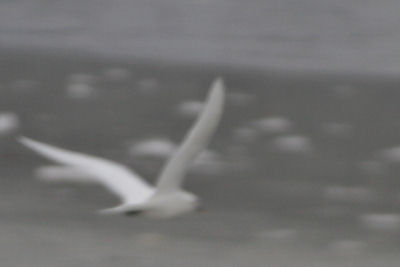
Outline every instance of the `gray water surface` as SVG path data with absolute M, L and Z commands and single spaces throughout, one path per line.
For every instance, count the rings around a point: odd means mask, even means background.
M 254 66 L 271 68 L 347 72 L 357 72 L 398 74 L 400 67 L 400 38 L 399 19 L 400 2 L 395 0 L 370 1 L 346 0 L 307 0 L 303 1 L 281 0 L 258 1 L 220 0 L 213 1 L 173 0 L 164 1 L 156 0 L 119 0 L 115 1 L 101 0 L 62 0 L 55 2 L 43 0 L 20 0 L 18 1 L 0 1 L 0 45 L 4 47 L 16 47 L 84 51 L 103 55 L 172 61 L 223 64 L 238 66 Z
M 0 110 L 17 114 L 21 126 L 0 136 L 0 257 L 2 265 L 10 267 L 33 266 L 257 266 L 363 266 L 398 266 L 400 217 L 399 210 L 399 156 L 392 152 L 380 157 L 384 150 L 400 145 L 399 100 L 398 80 L 379 77 L 281 73 L 170 65 L 136 64 L 75 56 L 64 57 L 31 53 L 12 53 L 4 51 L 0 61 Z M 228 96 L 223 121 L 209 148 L 220 157 L 189 173 L 185 187 L 203 198 L 206 213 L 190 214 L 171 220 L 156 221 L 138 218 L 104 217 L 95 214 L 96 210 L 115 205 L 118 200 L 100 187 L 44 183 L 37 180 L 34 173 L 37 168 L 50 163 L 16 143 L 15 137 L 21 134 L 62 147 L 115 160 L 131 167 L 152 183 L 163 164 L 163 159 L 139 157 L 129 153 L 132 144 L 150 138 L 167 138 L 178 143 L 192 122 L 191 118 L 178 113 L 180 104 L 189 100 L 203 100 L 216 72 L 225 78 Z M 287 121 L 288 127 L 277 126 L 278 119 Z M 276 118 L 273 126 L 264 119 Z M 71 87 L 71 81 L 86 86 Z

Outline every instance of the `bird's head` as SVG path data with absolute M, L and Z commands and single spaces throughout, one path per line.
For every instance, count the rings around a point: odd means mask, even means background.
M 189 192 L 181 192 L 183 193 L 182 196 L 188 204 L 189 205 L 190 205 L 192 210 L 196 211 L 203 212 L 204 210 L 202 203 L 202 202 L 199 197 Z

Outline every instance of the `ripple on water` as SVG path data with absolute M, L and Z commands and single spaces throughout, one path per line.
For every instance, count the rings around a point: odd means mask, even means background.
M 288 132 L 293 128 L 293 124 L 289 119 L 282 117 L 278 116 L 274 116 L 274 117 L 263 118 L 257 120 L 252 123 L 252 126 L 261 131 L 265 133 L 272 134 L 279 134 Z
M 398 231 L 400 228 L 400 216 L 399 214 L 391 213 L 383 214 L 385 213 L 378 213 L 372 214 L 374 213 L 370 214 L 367 214 L 361 215 L 359 219 L 362 225 L 367 228 L 371 230 L 384 231 Z
M 191 118 L 196 118 L 200 113 L 203 109 L 204 103 L 199 101 L 186 101 L 178 105 L 178 112 L 181 116 Z
M 307 137 L 300 135 L 285 135 L 283 136 L 279 136 L 275 138 L 272 142 L 272 146 L 277 150 L 281 152 L 287 153 L 306 154 L 312 152 L 313 148 L 313 146 L 311 140 Z
M 135 143 L 129 147 L 129 154 L 133 156 L 144 157 L 159 157 L 163 158 L 171 156 L 174 151 L 175 151 L 176 147 L 175 143 L 170 140 L 166 138 L 157 138 L 155 139 L 148 139 L 140 141 Z
M 20 121 L 18 115 L 14 113 L 6 111 L 4 112 L 0 112 L 0 136 L 3 135 L 7 135 L 13 133 L 18 129 L 20 125 Z

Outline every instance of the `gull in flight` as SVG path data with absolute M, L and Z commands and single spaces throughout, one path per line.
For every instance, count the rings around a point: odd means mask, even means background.
M 121 204 L 115 207 L 101 210 L 100 214 L 109 214 L 142 215 L 150 217 L 171 217 L 196 210 L 200 208 L 200 203 L 198 197 L 182 188 L 184 177 L 195 157 L 207 146 L 219 123 L 223 110 L 225 95 L 224 85 L 222 79 L 216 79 L 212 85 L 203 109 L 199 116 L 179 147 L 165 165 L 159 176 L 155 186 L 150 185 L 137 174 L 123 165 L 101 158 L 59 148 L 24 137 L 19 138 L 20 142 L 40 155 L 62 165 L 55 167 L 50 167 L 57 173 L 72 181 L 83 182 L 89 181 L 101 184 L 120 198 Z

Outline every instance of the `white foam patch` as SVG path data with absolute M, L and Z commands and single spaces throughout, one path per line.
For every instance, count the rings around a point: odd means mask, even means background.
M 86 83 L 82 83 L 74 82 L 75 83 L 71 83 L 66 86 L 66 91 L 67 95 L 71 98 L 78 99 L 84 99 L 89 98 L 93 96 L 95 91 L 91 84 Z
M 128 69 L 115 67 L 113 68 L 109 68 L 105 70 L 104 70 L 103 74 L 106 79 L 114 81 L 122 81 L 126 80 L 131 76 L 131 72 Z
M 231 103 L 236 106 L 247 106 L 251 104 L 254 100 L 254 96 L 250 94 L 242 92 L 228 92 L 227 95 L 227 100 Z
M 272 142 L 273 147 L 277 150 L 282 152 L 289 153 L 308 153 L 312 151 L 312 144 L 309 138 L 299 135 L 287 135 L 285 136 L 279 136 L 275 138 Z
M 161 139 L 150 139 L 141 141 L 134 144 L 129 148 L 129 153 L 134 156 L 145 157 L 160 157 L 164 158 L 166 157 L 170 157 L 175 150 L 176 149 L 176 145 L 171 140 L 167 139 L 159 138 Z
M 359 218 L 362 225 L 367 228 L 372 230 L 385 231 L 396 231 L 400 230 L 400 214 L 390 213 L 388 214 L 365 214 L 361 216 Z
M 193 118 L 197 117 L 202 110 L 203 110 L 204 104 L 203 102 L 197 101 L 187 101 L 180 104 L 179 103 L 178 110 L 179 114 L 185 117 L 188 117 Z
M 373 197 L 374 194 L 368 188 L 360 187 L 335 186 L 330 186 L 326 188 L 325 189 L 323 193 L 324 197 L 329 200 L 339 202 L 364 202 L 369 201 L 374 198 Z
M 222 161 L 221 156 L 217 153 L 213 151 L 209 150 L 205 150 L 200 153 L 196 158 L 190 168 L 192 172 L 211 175 L 220 173 L 226 168 L 226 164 Z
M 199 164 L 203 164 L 203 163 L 207 164 L 208 162 L 215 161 L 219 160 L 220 156 L 215 152 L 210 150 L 204 150 L 206 151 L 202 151 L 196 158 L 196 162 Z
M 321 127 L 323 131 L 324 132 L 329 135 L 337 137 L 348 137 L 352 135 L 354 131 L 354 127 L 351 125 L 347 123 L 341 122 L 329 122 L 327 123 L 323 123 Z
M 382 151 L 378 152 L 378 156 L 383 160 L 390 163 L 400 163 L 400 146 L 395 146 L 397 147 L 393 147 L 381 150 Z
M 19 118 L 17 114 L 10 112 L 0 112 L 0 135 L 5 135 L 13 133 L 19 128 L 20 124 Z
M 367 246 L 366 242 L 355 240 L 347 240 L 343 239 L 345 240 L 336 240 L 331 242 L 329 246 L 331 250 L 337 253 L 344 254 L 358 254 L 363 252 Z
M 257 120 L 252 123 L 252 126 L 261 131 L 271 134 L 276 134 L 285 133 L 291 130 L 293 126 L 292 122 L 286 118 L 277 116 L 273 117 L 270 117 Z

